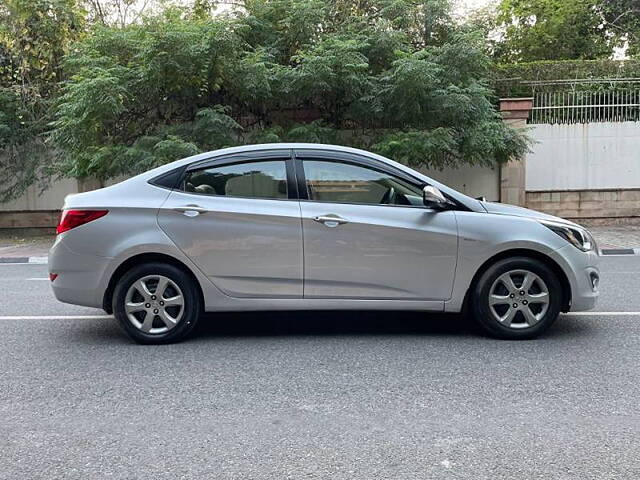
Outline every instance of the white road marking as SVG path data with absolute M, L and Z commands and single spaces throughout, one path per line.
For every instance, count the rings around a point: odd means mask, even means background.
M 46 277 L 35 277 L 33 278 L 27 278 L 28 281 L 45 281 L 50 279 Z
M 90 320 L 99 319 L 111 319 L 114 317 L 111 315 L 34 315 L 32 316 L 0 316 L 0 320 L 56 320 L 79 319 L 86 319 Z
M 0 262 L 0 267 L 5 266 L 17 265 L 34 266 L 34 265 L 38 266 L 42 266 L 42 264 L 40 263 L 20 262 Z
M 0 316 L 0 320 L 62 320 L 85 319 L 89 320 L 98 319 L 110 319 L 114 318 L 113 315 L 32 315 L 31 316 L 19 315 Z M 588 311 L 584 312 L 572 312 L 561 314 L 564 316 L 640 316 L 640 311 L 635 312 L 629 311 Z
M 29 263 L 34 264 L 47 264 L 48 262 L 48 257 L 46 256 L 42 256 L 44 257 L 29 257 Z

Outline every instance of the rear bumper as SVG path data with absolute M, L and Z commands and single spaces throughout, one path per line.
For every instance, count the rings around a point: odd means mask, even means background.
M 571 245 L 566 246 L 552 253 L 552 257 L 562 268 L 569 282 L 571 289 L 571 303 L 569 311 L 581 311 L 594 309 L 599 295 L 599 255 L 595 252 L 583 252 Z
M 57 277 L 51 284 L 55 297 L 61 302 L 97 308 L 102 308 L 103 297 L 105 288 L 103 280 L 106 272 L 112 260 L 111 258 L 91 255 L 84 255 L 73 252 L 64 244 L 64 237 L 58 237 L 49 253 L 48 268 L 50 273 L 57 273 Z

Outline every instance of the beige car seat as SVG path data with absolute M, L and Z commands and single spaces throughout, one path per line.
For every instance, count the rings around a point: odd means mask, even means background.
M 231 196 L 251 197 L 274 198 L 283 198 L 287 196 L 281 192 L 279 186 L 279 182 L 272 177 L 260 172 L 257 172 L 231 178 L 226 182 L 225 189 L 225 194 Z

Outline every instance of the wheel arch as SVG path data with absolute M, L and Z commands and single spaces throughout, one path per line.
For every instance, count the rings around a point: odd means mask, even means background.
M 543 263 L 553 271 L 559 279 L 562 289 L 562 300 L 561 311 L 565 312 L 569 310 L 571 303 L 571 285 L 567 276 L 562 268 L 557 262 L 547 255 L 538 251 L 524 248 L 517 248 L 515 249 L 509 249 L 498 253 L 486 260 L 477 270 L 465 293 L 464 305 L 465 311 L 468 307 L 468 302 L 472 291 L 480 277 L 493 263 L 507 258 L 516 257 L 525 257 L 534 259 Z
M 202 288 L 199 281 L 189 267 L 176 258 L 166 254 L 154 252 L 147 252 L 131 256 L 123 261 L 114 271 L 111 276 L 104 294 L 102 304 L 102 308 L 109 314 L 113 313 L 112 303 L 113 301 L 113 294 L 118 281 L 128 271 L 135 266 L 146 263 L 155 262 L 167 263 L 174 266 L 189 275 L 198 289 L 201 305 L 204 305 L 204 296 Z

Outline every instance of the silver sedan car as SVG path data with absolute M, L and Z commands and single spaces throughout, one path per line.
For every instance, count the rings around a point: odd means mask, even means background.
M 173 162 L 109 187 L 67 197 L 49 260 L 50 282 L 59 301 L 98 308 L 113 314 L 127 334 L 140 343 L 164 343 L 182 340 L 193 330 L 203 312 L 286 310 L 416 310 L 428 312 L 468 312 L 488 335 L 509 339 L 532 338 L 547 329 L 562 312 L 592 309 L 598 296 L 598 249 L 588 231 L 572 222 L 527 209 L 473 199 L 399 163 L 365 151 L 337 146 L 293 143 L 244 146 L 210 152 Z

